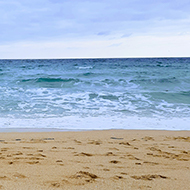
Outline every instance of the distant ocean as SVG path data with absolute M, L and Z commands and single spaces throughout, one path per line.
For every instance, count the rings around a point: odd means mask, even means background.
M 18 128 L 43 129 L 78 130 L 131 129 L 153 129 L 176 130 L 190 130 L 190 58 L 129 58 L 127 59 L 57 59 L 53 60 L 49 59 L 45 60 L 0 60 L 0 129 Z

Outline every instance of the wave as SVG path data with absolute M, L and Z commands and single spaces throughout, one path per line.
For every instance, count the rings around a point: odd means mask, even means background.
M 80 82 L 82 81 L 76 78 L 56 78 L 46 77 L 48 78 L 44 77 L 39 77 L 41 78 L 33 78 L 20 80 L 18 83 L 21 85 L 29 85 L 34 86 L 32 85 L 36 86 L 36 85 L 41 87 L 50 88 L 54 88 L 71 87 L 75 84 Z
M 65 83 L 70 82 L 79 82 L 80 80 L 79 79 L 69 78 L 61 79 L 63 78 L 39 78 L 35 81 L 38 82 L 52 82 L 50 83 L 54 82 L 52 83 L 57 82 L 61 82 Z
M 152 97 L 152 99 L 158 100 L 156 101 L 164 100 L 171 103 L 178 104 L 180 103 L 185 104 L 190 104 L 190 91 L 181 91 L 177 92 L 171 91 L 172 92 L 168 91 L 164 91 L 166 92 L 151 92 L 147 93 Z
M 176 77 L 172 77 L 170 78 L 157 78 L 153 79 L 155 78 L 143 79 L 133 79 L 128 82 L 140 83 L 142 82 L 145 83 L 151 83 L 149 84 L 154 83 L 179 83 L 179 79 L 178 81 Z
M 105 95 L 100 95 L 99 97 L 106 100 L 114 101 L 118 101 L 119 97 L 115 95 L 109 94 Z
M 88 76 L 92 76 L 95 75 L 95 74 L 91 72 L 86 72 L 88 73 L 84 73 L 81 75 L 88 77 Z
M 66 83 L 69 82 L 79 82 L 80 80 L 79 79 L 69 78 L 61 79 L 63 78 L 52 78 L 46 77 L 48 78 L 42 78 L 28 79 L 24 79 L 19 82 L 21 82 L 25 83 L 26 82 L 32 82 L 41 83 L 45 82 L 54 83 L 59 82 L 57 83 L 62 82 Z

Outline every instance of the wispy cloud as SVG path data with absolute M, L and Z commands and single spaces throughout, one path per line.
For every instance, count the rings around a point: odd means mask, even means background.
M 115 43 L 113 44 L 112 44 L 108 47 L 117 47 L 123 44 L 121 43 Z

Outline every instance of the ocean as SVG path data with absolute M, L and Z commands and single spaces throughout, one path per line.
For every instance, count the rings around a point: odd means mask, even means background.
M 72 131 L 83 130 L 131 129 L 181 130 L 190 130 L 190 58 L 124 58 L 122 59 L 59 59 L 0 60 L 0 129 L 44 129 Z

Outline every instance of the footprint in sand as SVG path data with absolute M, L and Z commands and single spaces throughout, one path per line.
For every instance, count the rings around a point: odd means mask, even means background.
M 64 161 L 60 160 L 56 160 L 57 163 L 62 163 Z
M 99 145 L 103 143 L 101 141 L 89 140 L 91 141 L 86 144 L 90 144 Z
M 154 175 L 146 175 L 136 176 L 132 176 L 130 177 L 136 180 L 147 180 L 160 179 L 168 179 L 168 177 L 161 175 L 156 175 L 158 174 Z
M 109 150 L 114 150 L 119 151 L 119 149 L 117 148 L 109 148 Z
M 94 174 L 84 171 L 80 171 L 78 172 L 74 175 L 69 178 L 74 179 L 75 179 L 75 182 L 73 180 L 73 182 L 79 184 L 77 183 L 82 184 L 83 184 L 87 182 L 87 183 L 92 182 L 96 179 L 98 178 L 98 176 Z
M 178 136 L 180 137 L 173 137 L 174 140 L 179 140 L 187 142 L 190 142 L 190 137 L 184 137 Z
M 81 141 L 79 141 L 75 139 L 74 142 L 78 143 L 76 144 L 81 144 Z
M 119 145 L 125 145 L 130 146 L 132 145 L 128 142 L 120 142 Z
M 97 175 L 84 171 L 80 171 L 78 172 L 73 175 L 69 176 L 65 176 L 65 179 L 62 179 L 62 180 L 58 182 L 59 181 L 53 181 L 55 182 L 51 181 L 47 182 L 52 187 L 56 187 L 58 188 L 63 186 L 63 188 L 65 184 L 76 185 L 86 185 L 84 184 L 95 182 L 95 181 L 98 177 Z
M 116 160 L 112 160 L 112 161 L 109 162 L 115 164 L 121 163 L 121 162 Z
M 127 157 L 131 160 L 140 160 L 140 159 L 130 154 L 128 154 Z
M 1 151 L 4 152 L 8 150 L 10 148 L 1 148 Z
M 34 149 L 34 147 L 21 147 L 24 149 Z
M 33 161 L 29 162 L 25 162 L 32 165 L 33 164 L 38 164 L 40 162 L 38 161 Z
M 188 154 L 183 154 L 185 153 L 181 154 L 175 154 L 170 152 L 164 151 L 161 150 L 154 147 L 151 147 L 150 150 L 156 152 L 155 154 L 151 153 L 147 153 L 147 155 L 155 157 L 161 157 L 167 159 L 175 159 L 181 161 L 189 161 L 189 157 Z
M 104 168 L 103 171 L 110 171 L 110 169 Z
M 56 182 L 52 182 L 51 185 L 53 187 L 60 187 L 62 185 L 60 183 Z
M 47 143 L 45 140 L 41 139 L 32 139 L 31 138 L 30 143 Z
M 154 162 L 144 161 L 143 164 L 146 164 L 154 166 L 154 165 L 158 165 L 159 163 Z
M 5 158 L 4 156 L 0 156 L 0 160 L 2 159 L 6 159 Z
M 65 184 L 69 184 L 70 183 L 66 180 L 62 180 L 62 181 L 57 182 L 59 181 L 47 181 L 46 184 L 50 184 L 50 187 L 53 188 L 57 188 L 64 187 Z
M 36 156 L 45 157 L 46 157 L 46 155 L 39 153 L 37 154 L 36 155 Z
M 4 180 L 9 178 L 6 176 L 0 176 L 0 180 Z
M 176 148 L 173 146 L 168 146 L 168 148 Z
M 14 153 L 13 156 L 14 156 L 17 155 L 15 156 L 22 155 L 24 154 L 22 152 L 16 152 L 18 153 Z
M 37 150 L 37 152 L 43 152 L 43 150 Z
M 142 140 L 147 141 L 152 140 L 150 141 L 154 141 L 154 138 L 149 136 L 144 136 L 146 137 L 142 138 Z
M 88 167 L 82 167 L 85 169 L 91 169 Z
M 56 163 L 60 166 L 64 166 L 63 161 L 61 160 L 56 160 Z
M 62 149 L 65 149 L 72 150 L 76 148 L 72 147 L 62 147 Z
M 112 152 L 108 152 L 104 155 L 107 156 L 115 156 L 117 155 Z
M 73 155 L 76 156 L 86 156 L 90 157 L 94 155 L 91 154 L 82 152 L 78 154 Z
M 115 177 L 114 175 L 114 179 L 119 180 L 119 179 L 123 179 L 123 177 L 121 176 L 116 175 Z
M 22 179 L 26 178 L 26 176 L 22 174 L 18 173 L 17 173 L 13 175 L 17 180 L 19 178 Z

